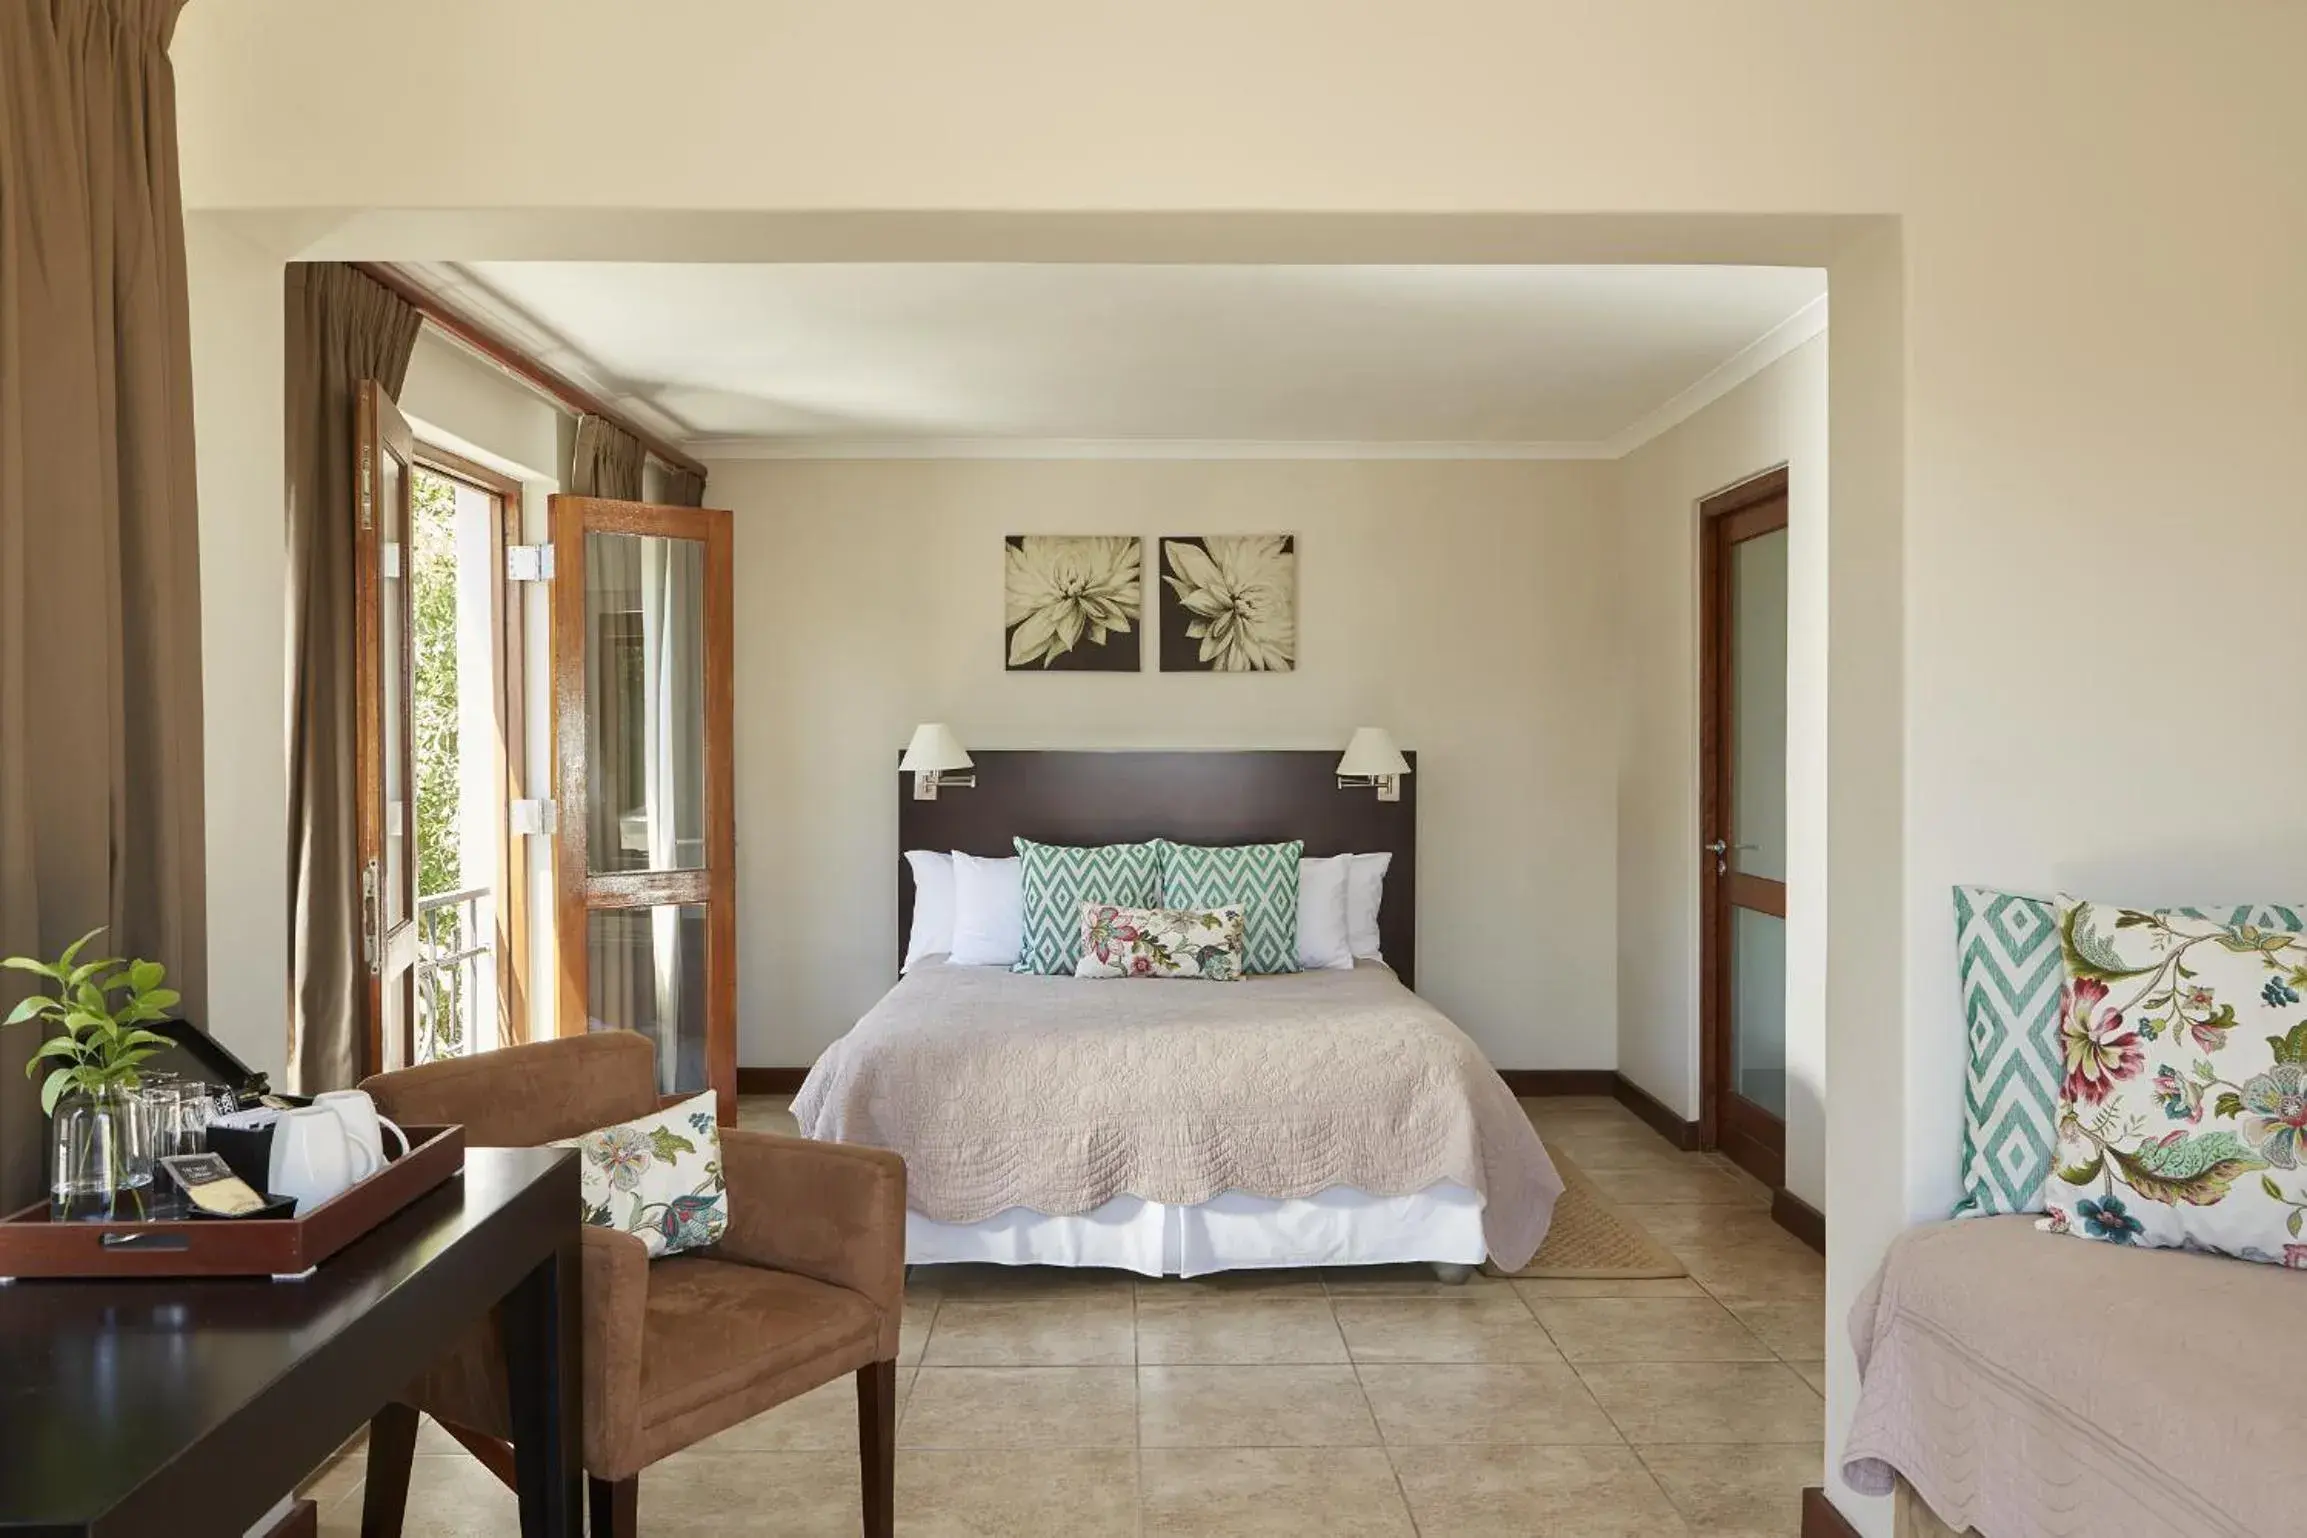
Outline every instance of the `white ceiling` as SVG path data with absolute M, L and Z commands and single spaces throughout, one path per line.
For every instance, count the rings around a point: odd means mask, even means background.
M 1825 276 L 1815 269 L 1710 267 L 490 263 L 422 269 L 423 279 L 671 436 L 718 453 L 1016 453 L 1086 451 L 1616 454 L 1669 425 L 1824 327 Z

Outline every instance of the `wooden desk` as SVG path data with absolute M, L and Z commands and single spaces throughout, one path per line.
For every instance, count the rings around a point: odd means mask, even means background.
M 306 1281 L 22 1281 L 0 1290 L 0 1534 L 95 1538 L 237 1538 L 501 1301 L 525 1538 L 581 1538 L 579 1177 L 575 1154 L 561 1149 L 468 1149 L 464 1174 L 329 1260 Z

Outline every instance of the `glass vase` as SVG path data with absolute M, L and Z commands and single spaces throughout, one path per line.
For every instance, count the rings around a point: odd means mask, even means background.
M 93 1092 L 76 1092 L 59 1101 L 54 1114 L 54 1173 L 51 1192 L 59 1207 L 109 1207 L 122 1192 L 139 1192 L 151 1182 L 153 1168 L 146 1106 L 136 1094 L 115 1084 Z

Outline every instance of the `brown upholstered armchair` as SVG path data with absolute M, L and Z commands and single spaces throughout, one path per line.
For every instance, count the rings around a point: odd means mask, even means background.
M 893 1526 L 895 1363 L 899 1345 L 905 1228 L 904 1163 L 888 1152 L 724 1128 L 720 1134 L 731 1221 L 722 1241 L 710 1249 L 651 1261 L 635 1236 L 596 1227 L 582 1231 L 583 1447 L 593 1534 L 629 1538 L 636 1528 L 638 1476 L 648 1465 L 848 1372 L 857 1376 L 867 1538 L 888 1538 Z M 462 1124 L 472 1146 L 535 1146 L 651 1113 L 658 1108 L 652 1048 L 641 1036 L 616 1031 L 525 1045 L 372 1077 L 364 1083 L 384 1114 L 403 1124 Z M 509 1483 L 509 1396 L 493 1321 L 425 1374 L 371 1424 L 363 1538 L 385 1538 L 400 1532 L 420 1411 L 431 1415 Z

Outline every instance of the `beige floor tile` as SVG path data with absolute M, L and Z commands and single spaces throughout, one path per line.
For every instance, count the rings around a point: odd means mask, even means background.
M 1228 1271 L 1191 1279 L 1173 1277 L 1136 1279 L 1136 1292 L 1141 1303 L 1160 1303 L 1207 1296 L 1259 1296 L 1285 1300 L 1326 1297 L 1321 1271 L 1309 1268 L 1279 1268 L 1267 1270 Z
M 1774 1352 L 1789 1362 L 1819 1360 L 1825 1353 L 1826 1329 L 1823 1299 L 1799 1299 L 1780 1301 L 1731 1299 L 1725 1305 Z
M 1518 1295 L 1532 1307 L 1542 1300 L 1566 1298 L 1613 1297 L 1702 1297 L 1706 1294 L 1693 1279 L 1682 1277 L 1666 1279 L 1549 1278 L 1514 1278 L 1511 1284 Z
M 1127 1538 L 1138 1531 L 1137 1454 L 1132 1450 L 1047 1450 L 976 1452 L 912 1452 L 897 1461 L 897 1530 L 908 1538 Z M 752 1530 L 783 1532 L 772 1520 Z M 855 1517 L 844 1538 L 854 1538 Z
M 1159 1303 L 1141 1297 L 1136 1318 L 1137 1361 L 1147 1364 L 1174 1365 L 1340 1363 L 1350 1360 L 1329 1301 L 1212 1295 Z
M 990 1366 L 1131 1365 L 1135 1360 L 1132 1295 L 1111 1290 L 1088 1294 L 992 1299 L 955 1297 L 942 1301 L 921 1359 L 926 1367 Z
M 357 1484 L 320 1508 L 318 1515 L 318 1538 L 357 1538 L 361 1531 L 362 1503 L 361 1486 Z
M 1532 1313 L 1571 1363 L 1606 1362 L 1768 1361 L 1773 1355 L 1767 1346 L 1713 1298 L 1557 1299 L 1532 1303 Z
M 1357 1363 L 1559 1362 L 1561 1355 L 1512 1290 L 1493 1288 L 1468 1301 L 1367 1297 L 1338 1299 L 1334 1306 L 1349 1352 Z
M 421 1455 L 413 1460 L 403 1538 L 513 1538 L 520 1531 L 516 1498 L 488 1469 L 461 1451 L 453 1456 Z M 359 1507 L 351 1507 L 352 1527 L 357 1531 Z
M 1576 1369 L 1596 1400 L 1629 1441 L 1640 1443 L 1814 1443 L 1821 1437 L 1823 1402 L 1819 1394 L 1782 1362 L 1761 1363 L 1645 1363 L 1597 1364 Z
M 1139 1433 L 1142 1447 L 1343 1447 L 1375 1445 L 1380 1439 L 1352 1367 L 1314 1365 L 1310 1366 L 1150 1366 L 1139 1368 Z
M 956 1449 L 1119 1448 L 1137 1444 L 1135 1369 L 1107 1367 L 1004 1368 L 924 1367 L 917 1375 L 897 1433 L 900 1448 Z
M 1574 1372 L 1562 1364 L 1452 1364 L 1368 1365 L 1357 1370 L 1384 1440 L 1391 1446 L 1490 1443 L 1556 1444 L 1615 1443 L 1622 1439 Z
M 1708 1163 L 1690 1162 L 1675 1168 L 1595 1169 L 1588 1173 L 1596 1187 L 1613 1200 L 1625 1204 L 1720 1204 L 1767 1208 L 1771 1192 L 1757 1183 L 1739 1181 Z
M 1331 1297 L 1380 1296 L 1461 1300 L 1489 1289 L 1505 1287 L 1505 1280 L 1477 1272 L 1460 1282 L 1443 1281 L 1429 1265 L 1418 1264 L 1328 1268 L 1321 1274 Z
M 857 1396 L 853 1377 L 846 1375 L 719 1433 L 696 1445 L 696 1451 L 720 1453 L 771 1452 L 854 1452 L 858 1449 Z M 915 1374 L 908 1369 L 897 1374 L 900 1418 Z
M 1140 1455 L 1145 1538 L 1416 1538 L 1393 1468 L 1382 1448 L 1335 1448 L 1148 1449 Z
M 1681 1538 L 1690 1533 L 1656 1482 L 1630 1449 L 1620 1446 L 1452 1446 L 1389 1449 L 1420 1532 L 1450 1538 Z
M 357 1487 L 364 1477 L 366 1465 L 365 1440 L 363 1445 L 343 1449 L 299 1485 L 297 1493 L 300 1497 L 312 1499 L 324 1513 L 348 1491 Z
M 862 1502 L 860 1471 L 855 1457 L 826 1453 L 706 1453 L 694 1450 L 665 1459 L 642 1473 L 639 1489 L 639 1529 L 653 1538 L 714 1538 L 771 1527 L 783 1538 L 854 1538 L 860 1529 Z
M 1790 1246 L 1807 1254 L 1815 1255 L 1771 1219 L 1767 1211 L 1740 1204 L 1705 1204 L 1682 1202 L 1636 1202 L 1628 1200 L 1621 1203 L 1628 1215 L 1681 1257 L 1680 1246 L 1691 1245 L 1715 1248 L 1753 1244 Z
M 1812 1361 L 1790 1360 L 1788 1364 L 1817 1392 L 1822 1396 L 1826 1393 L 1827 1383 L 1826 1365 L 1824 1361 Z
M 909 1269 L 906 1281 L 907 1295 L 940 1299 L 969 1298 L 992 1300 L 1014 1297 L 1045 1297 L 1133 1291 L 1136 1278 L 1128 1272 L 1042 1266 L 1004 1266 L 991 1264 L 969 1263 L 950 1265 L 919 1266 Z
M 1800 1530 L 1801 1488 L 1823 1483 L 1823 1451 L 1819 1445 L 1733 1445 L 1642 1446 L 1636 1450 L 1690 1526 L 1708 1538 L 1783 1538 Z
M 898 1364 L 902 1370 L 918 1366 L 941 1299 L 935 1293 L 921 1296 L 908 1296 L 904 1301 Z
M 1720 1245 L 1670 1242 L 1670 1248 L 1704 1289 L 1722 1301 L 1823 1299 L 1825 1292 L 1824 1259 L 1789 1236 L 1780 1241 Z

